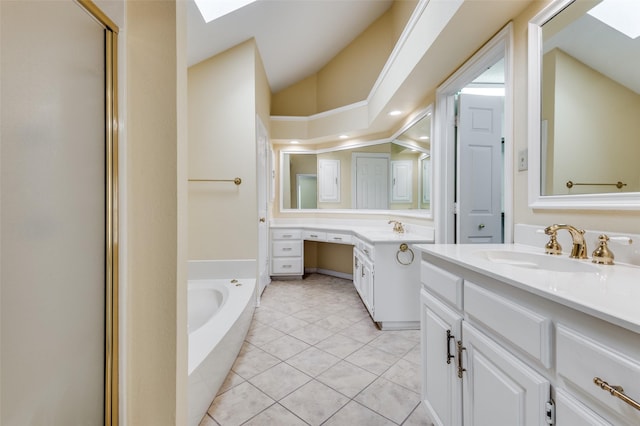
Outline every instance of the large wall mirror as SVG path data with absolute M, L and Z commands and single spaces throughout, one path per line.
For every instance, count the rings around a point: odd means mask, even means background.
M 396 214 L 425 217 L 431 217 L 431 142 L 432 126 L 431 107 L 418 115 L 416 119 L 389 139 L 346 146 L 339 146 L 314 150 L 281 150 L 280 155 L 280 208 L 282 212 L 326 212 L 330 211 L 368 213 L 380 213 L 386 211 Z
M 630 19 L 632 34 L 615 22 L 615 15 L 624 18 L 634 12 L 624 10 L 625 3 L 639 11 L 636 2 L 621 2 L 614 0 L 559 0 L 552 3 L 530 22 L 529 29 L 529 153 L 530 203 L 532 207 L 549 208 L 615 208 L 640 209 L 640 79 L 640 17 Z

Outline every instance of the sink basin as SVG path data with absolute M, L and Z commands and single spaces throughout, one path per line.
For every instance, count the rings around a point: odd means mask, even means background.
M 588 273 L 594 273 L 600 271 L 595 265 L 574 259 L 568 258 L 565 254 L 561 257 L 550 255 L 523 252 L 504 250 L 483 250 L 476 252 L 479 256 L 494 263 L 504 264 L 529 269 L 533 269 L 546 270 L 555 272 Z

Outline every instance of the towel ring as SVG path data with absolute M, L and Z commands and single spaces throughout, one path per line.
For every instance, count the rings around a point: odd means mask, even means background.
M 415 258 L 414 253 L 411 248 L 410 249 L 406 243 L 401 243 L 403 244 L 400 244 L 399 248 L 396 254 L 396 261 L 402 265 L 407 266 L 413 263 L 414 259 Z M 405 252 L 409 252 L 411 256 L 409 261 L 406 263 L 400 260 L 400 254 Z

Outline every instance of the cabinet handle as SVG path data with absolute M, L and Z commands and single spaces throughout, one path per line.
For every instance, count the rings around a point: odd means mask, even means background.
M 467 371 L 462 366 L 462 352 L 467 349 L 466 348 L 462 346 L 462 341 L 458 341 L 457 344 L 458 367 L 458 378 L 462 379 L 463 375 L 463 372 Z
M 454 342 L 456 337 L 451 334 L 451 330 L 447 330 L 447 339 L 446 343 L 447 349 L 447 364 L 451 364 L 451 359 L 456 357 L 453 355 L 451 355 L 450 348 L 450 342 L 453 338 Z
M 369 255 L 369 251 L 366 249 L 364 249 L 363 251 L 368 257 Z
M 612 395 L 622 400 L 637 410 L 640 410 L 640 403 L 631 398 L 624 393 L 624 389 L 620 386 L 613 386 L 604 381 L 598 377 L 595 377 L 593 380 L 595 385 L 608 392 Z

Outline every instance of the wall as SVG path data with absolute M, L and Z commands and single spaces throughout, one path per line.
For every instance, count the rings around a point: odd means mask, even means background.
M 122 40 L 126 54 L 126 99 L 122 106 L 126 113 L 126 147 L 126 181 L 122 182 L 125 199 L 126 244 L 125 273 L 126 322 L 122 325 L 127 367 L 123 376 L 126 401 L 126 425 L 149 424 L 165 425 L 186 423 L 186 292 L 185 221 L 184 212 L 186 183 L 183 179 L 185 159 L 184 95 L 186 91 L 185 24 L 184 5 L 174 1 L 131 1 L 126 3 L 126 27 Z
M 577 60 L 559 49 L 555 49 L 544 56 L 544 64 L 548 59 L 553 65 L 553 76 L 544 73 L 542 81 L 550 80 L 554 83 L 553 90 L 549 95 L 555 101 L 553 110 L 547 115 L 543 106 L 543 119 L 547 119 L 553 132 L 549 145 L 554 161 L 552 168 L 553 178 L 553 188 L 550 194 L 587 193 L 600 192 L 604 188 L 589 186 L 577 186 L 569 190 L 566 186 L 566 181 L 583 182 L 614 182 L 621 181 L 627 183 L 627 187 L 620 190 L 626 192 L 640 192 L 640 170 L 636 161 L 640 156 L 640 144 L 636 143 L 640 128 L 640 95 L 630 90 Z M 617 192 L 614 187 L 606 191 Z M 559 139 L 562 144 L 554 144 Z
M 258 245 L 257 236 L 256 135 L 256 112 L 264 113 L 264 105 L 256 100 L 257 90 L 264 91 L 263 85 L 257 88 L 256 77 L 257 58 L 255 41 L 250 40 L 189 68 L 188 73 L 189 179 L 232 179 L 240 176 L 242 184 L 237 186 L 229 182 L 190 182 L 189 187 L 189 260 L 226 259 L 256 259 Z
M 640 212 L 636 211 L 571 210 L 534 210 L 528 207 L 528 175 L 527 171 L 519 172 L 514 166 L 514 222 L 545 226 L 554 223 L 569 223 L 581 228 L 613 232 L 621 232 L 636 233 L 640 232 Z M 514 155 L 519 151 L 527 148 L 528 139 L 527 126 L 527 24 L 549 1 L 534 2 L 514 20 L 514 138 L 515 142 Z M 513 158 L 514 164 L 518 158 Z
M 318 72 L 273 95 L 272 102 L 272 114 L 287 116 L 306 116 L 340 107 L 366 99 L 391 53 L 418 1 L 410 1 L 395 1 L 389 9 L 329 62 Z

